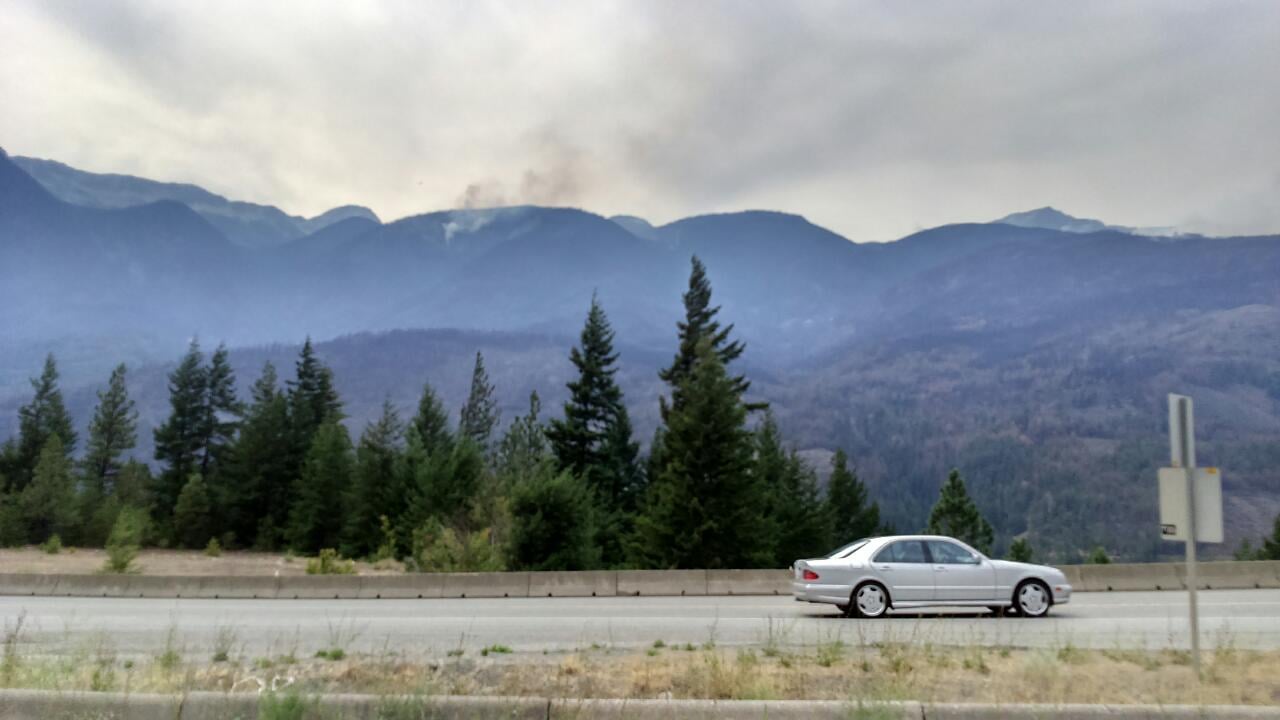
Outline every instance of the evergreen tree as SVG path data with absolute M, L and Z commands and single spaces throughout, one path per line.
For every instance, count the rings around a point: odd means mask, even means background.
M 613 349 L 614 333 L 597 298 L 593 296 L 591 306 L 577 346 L 571 350 L 570 360 L 578 372 L 577 378 L 566 384 L 571 394 L 564 405 L 564 419 L 552 419 L 547 435 L 561 467 L 591 482 L 604 464 L 603 452 L 604 440 L 621 406 L 622 394 L 614 379 L 618 356 Z
M 55 431 L 49 438 L 38 459 L 32 481 L 21 493 L 21 507 L 29 528 L 28 539 L 32 542 L 42 542 L 54 534 L 73 539 L 77 521 L 75 483 L 71 461 L 67 457 L 61 435 Z
M 558 471 L 552 462 L 543 462 L 531 478 L 516 485 L 512 495 L 512 534 L 509 551 L 509 568 L 521 570 L 585 570 L 597 567 L 600 553 L 595 545 L 592 517 L 594 504 L 590 488 L 567 470 Z
M 401 476 L 398 470 L 406 428 L 393 404 L 385 399 L 380 418 L 367 426 L 362 435 L 357 449 L 354 479 L 345 508 L 346 520 L 344 531 L 343 554 L 349 557 L 362 557 L 372 554 L 384 542 L 382 522 L 384 517 L 389 521 L 401 512 L 407 493 L 400 483 Z
M 319 427 L 307 454 L 294 496 L 288 531 L 289 543 L 296 551 L 314 553 L 322 549 L 339 547 L 342 533 L 344 504 L 353 469 L 352 447 L 347 431 L 335 418 Z
M 202 355 L 197 341 L 193 340 L 179 365 L 169 376 L 170 414 L 167 420 L 154 430 L 155 458 L 163 467 L 153 494 L 155 516 L 157 520 L 169 519 L 180 492 L 192 473 L 198 471 L 201 455 L 208 434 L 206 404 L 207 373 L 202 364 Z
M 453 440 L 448 424 L 448 416 L 441 401 L 430 384 L 425 384 L 420 399 L 417 413 L 411 424 L 413 430 L 418 436 L 424 451 L 429 454 L 448 450 Z
M 481 352 L 477 351 L 469 395 L 461 410 L 458 436 L 468 438 L 483 450 L 487 450 L 494 429 L 498 424 L 499 416 L 494 395 L 495 391 L 489 380 Z
M 517 419 L 509 427 L 499 445 L 497 455 L 497 478 L 500 483 L 500 490 L 507 490 L 531 479 L 539 471 L 549 455 L 549 445 L 546 432 L 538 419 L 540 411 L 540 399 L 535 391 L 530 395 L 530 408 L 528 414 Z
M 774 567 L 788 567 L 797 559 L 814 557 L 829 549 L 831 529 L 828 515 L 819 493 L 816 475 L 794 451 L 788 452 L 783 448 L 776 422 L 771 412 L 767 411 L 764 421 L 755 433 L 755 451 L 753 471 L 767 498 L 765 507 L 769 510 L 761 530 L 772 542 Z
M 1007 558 L 1012 561 L 1017 562 L 1030 563 L 1033 559 L 1033 551 L 1028 541 L 1024 538 L 1016 538 L 1011 544 L 1008 551 Z
M 227 466 L 219 476 L 215 496 L 224 508 L 226 527 L 242 542 L 263 549 L 274 549 L 280 542 L 279 533 L 286 527 L 297 470 L 289 451 L 292 436 L 289 422 L 288 399 L 280 390 L 276 370 L 268 361 L 251 389 L 251 401 L 245 411 L 237 440 L 227 458 Z
M 234 441 L 240 418 L 245 409 L 236 396 L 234 372 L 230 365 L 228 349 L 223 345 L 219 345 L 212 357 L 206 373 L 206 389 L 204 401 L 204 418 L 201 426 L 205 434 L 202 443 L 200 471 L 204 477 L 208 477 L 219 469 L 230 447 Z
M 993 528 L 981 515 L 977 507 L 968 495 L 963 481 L 958 470 L 953 469 L 941 490 L 940 497 L 931 512 L 927 528 L 928 533 L 953 537 L 966 543 L 983 553 L 988 553 L 994 538 Z
M 746 412 L 737 382 L 729 376 L 709 337 L 700 341 L 697 360 L 689 373 L 680 380 L 679 395 L 684 399 L 669 410 L 663 437 L 663 464 L 649 487 L 644 508 L 636 520 L 636 535 L 630 552 L 641 566 L 668 568 L 723 568 L 768 566 L 773 560 L 764 514 L 765 496 L 752 469 L 752 433 L 745 428 Z
M 833 523 L 833 545 L 842 545 L 855 540 L 872 536 L 881 532 L 879 506 L 874 502 L 868 503 L 868 493 L 865 486 L 847 464 L 847 457 L 843 450 L 837 450 L 832 460 L 832 473 L 828 482 L 827 507 Z
M 19 409 L 19 437 L 10 462 L 10 485 L 19 492 L 30 482 L 44 449 L 54 435 L 60 438 L 59 445 L 68 459 L 72 456 L 77 440 L 70 416 L 66 409 L 58 384 L 59 374 L 54 356 L 51 352 L 46 358 L 41 376 L 30 381 L 35 394 L 30 402 Z
M 332 372 L 317 358 L 311 341 L 307 337 L 296 364 L 295 379 L 289 382 L 288 399 L 290 424 L 295 446 L 294 451 L 303 457 L 309 451 L 314 434 L 322 425 L 342 419 L 342 406 L 333 383 Z
M 211 502 L 206 483 L 198 473 L 193 473 L 182 489 L 175 504 L 173 516 L 174 537 L 179 546 L 187 548 L 202 548 L 212 536 L 212 525 L 210 517 Z
M 691 260 L 691 272 L 687 289 L 683 296 L 685 319 L 677 323 L 679 340 L 678 351 L 670 366 L 660 371 L 659 377 L 672 388 L 670 408 L 678 408 L 684 401 L 681 391 L 683 380 L 691 375 L 697 361 L 699 345 L 705 341 L 717 356 L 721 364 L 726 367 L 743 353 L 745 346 L 740 342 L 729 338 L 733 325 L 722 328 L 715 318 L 721 307 L 711 305 L 712 289 L 703 264 L 695 255 Z M 731 377 L 733 390 L 740 398 L 749 388 L 750 384 L 743 375 Z M 757 406 L 753 405 L 747 409 L 762 409 L 763 405 Z M 664 400 L 663 411 L 664 417 L 668 410 Z
M 136 445 L 137 413 L 134 408 L 134 402 L 128 397 L 125 364 L 120 364 L 112 371 L 107 390 L 98 392 L 98 403 L 89 427 L 86 455 L 82 463 L 88 493 L 101 497 L 109 489 L 107 484 L 114 481 L 123 466 L 122 457 Z
M 1280 514 L 1278 514 L 1274 522 L 1273 531 L 1270 537 L 1263 538 L 1262 545 L 1259 549 L 1260 559 L 1271 560 L 1280 560 Z

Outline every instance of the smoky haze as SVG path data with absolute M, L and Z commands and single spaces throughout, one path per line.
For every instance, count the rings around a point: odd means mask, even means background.
M 14 0 L 4 6 L 0 136 L 11 153 L 56 158 L 82 168 L 194 182 L 225 195 L 273 205 L 307 217 L 342 203 L 362 203 L 388 219 L 435 209 L 521 204 L 574 205 L 607 215 L 628 212 L 660 223 L 700 212 L 766 208 L 799 213 L 856 240 L 886 240 L 948 222 L 991 219 L 1017 209 L 1052 205 L 1131 226 L 1165 226 L 1216 234 L 1265 233 L 1279 229 L 1280 136 L 1271 125 L 1280 112 L 1274 68 L 1280 67 L 1280 7 L 1272 3 L 807 3 L 800 4 L 563 2 L 499 3 L 174 3 L 146 0 L 105 4 Z

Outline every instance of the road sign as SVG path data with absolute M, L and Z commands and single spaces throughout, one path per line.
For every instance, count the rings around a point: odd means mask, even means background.
M 1171 467 L 1177 468 L 1195 467 L 1195 448 L 1193 404 L 1189 396 L 1169 394 L 1169 430 L 1171 454 Z
M 1194 522 L 1196 541 L 1203 543 L 1223 543 L 1223 525 L 1221 473 L 1218 468 L 1196 468 L 1193 473 L 1195 517 Z M 1187 473 L 1185 468 L 1160 468 L 1159 474 L 1160 527 L 1162 540 L 1187 540 L 1189 525 L 1188 508 Z

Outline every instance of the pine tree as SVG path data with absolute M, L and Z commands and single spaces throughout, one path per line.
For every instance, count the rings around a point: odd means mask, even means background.
M 848 465 L 847 457 L 843 450 L 837 450 L 832 460 L 832 473 L 828 481 L 827 508 L 833 524 L 833 545 L 842 545 L 859 539 L 873 536 L 881 532 L 879 506 L 874 502 L 868 503 L 868 493 L 866 487 Z
M 553 462 L 544 461 L 531 478 L 514 486 L 512 497 L 512 534 L 509 551 L 509 568 L 520 570 L 587 570 L 597 567 L 599 560 L 593 525 L 593 500 L 589 486 L 566 469 L 558 472 Z
M 28 539 L 32 542 L 42 542 L 55 533 L 65 538 L 72 538 L 77 521 L 75 483 L 71 461 L 67 458 L 61 435 L 56 432 L 51 434 L 48 441 L 39 456 L 31 482 L 21 493 L 21 507 L 29 528 Z
M 198 471 L 201 454 L 208 436 L 206 402 L 207 373 L 202 364 L 202 355 L 197 341 L 193 340 L 178 367 L 169 375 L 170 417 L 154 430 L 155 458 L 163 467 L 153 495 L 155 516 L 157 520 L 169 518 L 180 493 L 192 473 Z
M 291 547 L 297 551 L 313 553 L 325 548 L 338 548 L 341 542 L 344 504 L 353 469 L 352 446 L 346 430 L 338 421 L 331 420 L 319 427 L 307 454 L 294 496 L 294 501 L 290 514 L 288 537 Z
M 1263 537 L 1262 545 L 1259 549 L 1260 559 L 1273 560 L 1280 560 L 1280 514 L 1278 514 L 1274 522 L 1273 531 L 1270 537 Z
M 928 533 L 953 537 L 966 543 L 983 553 L 988 553 L 994 538 L 993 528 L 981 515 L 977 507 L 968 495 L 963 481 L 958 470 L 953 469 L 941 490 L 940 497 L 931 512 L 927 529 Z
M 229 448 L 234 441 L 240 418 L 245 409 L 236 396 L 234 372 L 230 365 L 228 349 L 223 345 L 219 345 L 212 357 L 206 373 L 206 389 L 204 401 L 204 419 L 201 425 L 205 435 L 202 441 L 200 472 L 205 477 L 209 477 L 219 469 Z
M 549 445 L 546 432 L 538 419 L 540 411 L 540 399 L 535 391 L 530 395 L 530 406 L 528 414 L 517 419 L 510 425 L 499 445 L 497 453 L 497 478 L 500 484 L 500 490 L 505 491 L 531 479 L 539 471 L 549 455 Z
M 134 408 L 134 402 L 129 398 L 126 383 L 126 365 L 120 364 L 112 371 L 107 390 L 98 392 L 98 403 L 89 426 L 86 455 L 82 463 L 88 493 L 101 497 L 105 494 L 123 466 L 122 457 L 136 445 L 137 413 Z
M 368 425 L 362 435 L 357 449 L 354 479 L 346 502 L 343 553 L 348 557 L 362 557 L 372 554 L 383 541 L 382 520 L 396 517 L 401 511 L 406 498 L 406 490 L 400 484 L 401 475 L 398 470 L 406 429 L 390 399 L 384 401 L 381 415 L 378 420 Z
M 717 355 L 721 364 L 726 367 L 743 353 L 745 346 L 739 341 L 729 339 L 733 325 L 722 328 L 715 318 L 721 307 L 711 305 L 712 288 L 706 274 L 706 268 L 696 255 L 691 258 L 691 272 L 687 289 L 683 296 L 686 318 L 678 323 L 679 348 L 671 365 L 660 371 L 659 377 L 672 388 L 670 406 L 674 409 L 683 404 L 683 399 L 680 388 L 684 379 L 690 376 L 697 361 L 698 347 L 704 341 L 708 342 L 712 351 Z M 740 397 L 746 393 L 751 383 L 743 375 L 731 377 L 734 392 Z M 752 405 L 747 409 L 762 409 L 763 405 Z M 664 417 L 668 410 L 664 403 L 663 410 Z
M 179 546 L 187 548 L 202 548 L 211 537 L 212 525 L 210 518 L 211 500 L 206 484 L 198 473 L 193 473 L 183 487 L 175 504 L 173 514 L 174 536 Z
M 481 353 L 477 351 L 469 395 L 461 410 L 458 436 L 468 438 L 483 450 L 487 450 L 494 428 L 498 425 L 499 417 L 494 394 L 494 388 L 490 382 Z
M 597 298 L 593 296 L 591 306 L 577 346 L 571 350 L 570 359 L 579 375 L 567 384 L 570 395 L 564 406 L 564 419 L 552 419 L 547 435 L 561 467 L 591 482 L 604 463 L 603 452 L 604 440 L 621 406 L 622 394 L 614 379 L 618 356 L 613 349 L 614 333 Z
M 689 373 L 680 379 L 679 394 L 683 401 L 670 407 L 663 436 L 663 462 L 648 491 L 644 508 L 636 520 L 636 535 L 630 552 L 641 566 L 668 568 L 708 568 L 765 567 L 773 561 L 763 510 L 766 497 L 752 471 L 752 434 L 745 428 L 746 412 L 736 380 L 728 375 L 709 337 L 699 343 L 697 360 Z
M 794 451 L 788 452 L 782 445 L 776 422 L 771 412 L 766 411 L 764 421 L 755 433 L 755 454 L 753 471 L 767 496 L 766 507 L 769 512 L 760 532 L 768 535 L 772 542 L 774 567 L 788 567 L 797 559 L 814 557 L 829 549 L 831 531 L 828 513 L 820 497 L 816 475 Z
M 1007 557 L 1010 561 L 1028 563 L 1033 561 L 1033 551 L 1028 541 L 1024 538 L 1016 538 L 1010 545 L 1008 550 Z
M 31 401 L 19 409 L 19 439 L 12 459 L 10 485 L 19 492 L 30 482 L 45 447 L 55 434 L 59 437 L 61 447 L 66 457 L 72 457 L 77 440 L 70 416 L 66 409 L 58 384 L 59 374 L 54 356 L 51 352 L 46 358 L 41 376 L 30 381 L 35 394 Z
M 263 549 L 273 549 L 279 545 L 279 532 L 286 527 L 297 470 L 289 451 L 292 436 L 289 422 L 288 399 L 280 390 L 276 370 L 268 361 L 251 389 L 251 401 L 244 413 L 238 438 L 228 455 L 226 468 L 219 475 L 217 495 L 226 510 L 226 527 L 242 542 Z
M 423 450 L 429 454 L 448 450 L 453 439 L 448 423 L 448 416 L 441 401 L 430 384 L 425 384 L 420 399 L 417 413 L 411 424 L 413 430 L 418 436 Z
M 311 445 L 312 437 L 322 425 L 342 419 L 342 405 L 333 384 L 332 372 L 317 358 L 311 340 L 307 338 L 296 363 L 295 380 L 289 381 L 288 398 L 290 422 L 296 445 L 295 450 L 305 455 Z

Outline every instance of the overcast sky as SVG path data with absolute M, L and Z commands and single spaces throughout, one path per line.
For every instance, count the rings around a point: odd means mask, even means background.
M 1280 232 L 1280 2 L 855 3 L 677 2 L 265 2 L 0 0 L 0 145 L 12 154 L 53 158 L 85 169 L 192 182 L 222 194 L 309 215 L 346 202 L 368 205 L 386 219 L 453 206 L 532 202 L 640 215 L 658 223 L 697 213 L 763 208 L 800 213 L 857 241 L 884 240 L 949 221 L 984 220 L 1043 205 L 1124 225 L 1172 225 L 1213 233 Z

